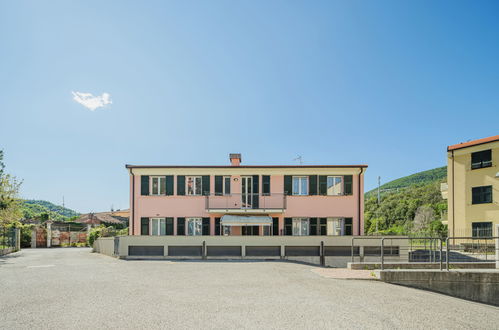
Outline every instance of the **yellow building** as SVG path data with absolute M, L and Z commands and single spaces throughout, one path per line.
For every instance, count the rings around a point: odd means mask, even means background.
M 445 192 L 445 184 L 442 189 L 443 196 L 448 198 L 448 220 L 449 236 L 493 236 L 493 230 L 499 223 L 499 135 L 454 145 L 447 147 L 448 170 L 447 179 L 448 190 Z

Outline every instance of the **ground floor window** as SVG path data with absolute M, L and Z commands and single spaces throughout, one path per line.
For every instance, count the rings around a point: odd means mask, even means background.
M 292 226 L 293 236 L 308 236 L 310 232 L 309 227 L 310 229 L 310 222 L 309 218 L 293 218 L 292 221 Z
M 473 222 L 472 225 L 472 236 L 475 237 L 492 237 L 492 222 Z
M 186 218 L 187 234 L 189 236 L 195 236 L 202 235 L 202 218 Z
M 151 231 L 151 235 L 166 235 L 166 219 L 164 218 L 151 218 L 150 220 L 151 224 L 150 225 Z
M 344 219 L 342 218 L 327 218 L 327 235 L 338 236 L 340 236 L 345 235 L 344 230 Z

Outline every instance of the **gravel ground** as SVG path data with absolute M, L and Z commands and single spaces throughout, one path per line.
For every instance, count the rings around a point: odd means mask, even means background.
M 352 328 L 359 329 L 401 328 L 410 329 L 493 329 L 499 324 L 499 308 L 429 292 L 373 281 L 326 278 L 312 271 L 318 267 L 285 262 L 189 261 L 124 261 L 93 253 L 88 248 L 60 249 L 28 249 L 0 259 L 0 328 L 4 329 L 131 328 L 173 328 L 190 329 L 239 328 L 324 329 Z

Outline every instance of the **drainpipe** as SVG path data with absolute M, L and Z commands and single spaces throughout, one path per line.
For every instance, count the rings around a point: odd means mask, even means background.
M 135 201 L 134 203 L 135 195 L 135 181 L 134 177 L 133 170 L 134 169 L 130 168 L 130 173 L 132 177 L 132 204 L 130 208 L 130 221 L 129 225 L 131 229 L 131 235 L 134 235 L 134 211 Z
M 364 170 L 365 169 L 361 167 L 358 179 L 358 235 L 361 236 L 361 198 L 365 198 L 362 196 L 361 195 L 361 176 Z
M 455 178 L 454 167 L 455 160 L 454 157 L 454 150 L 451 151 L 452 159 L 452 211 L 453 215 L 452 220 L 453 225 L 452 236 L 455 236 L 455 207 L 454 209 L 455 201 L 455 183 L 454 176 Z

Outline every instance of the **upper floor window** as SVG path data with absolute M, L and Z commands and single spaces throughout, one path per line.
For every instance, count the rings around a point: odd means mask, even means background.
M 483 151 L 475 152 L 471 154 L 471 169 L 477 169 L 481 168 L 490 167 L 492 166 L 492 157 L 491 150 L 485 150 Z
M 202 235 L 202 218 L 188 218 L 186 219 L 187 231 L 187 235 L 190 236 L 197 236 Z
M 478 187 L 473 187 L 472 190 L 472 204 L 492 203 L 492 186 L 482 186 Z
M 342 195 L 343 193 L 343 177 L 341 176 L 328 176 L 327 179 L 327 195 Z
M 293 236 L 307 236 L 309 235 L 310 221 L 308 218 L 293 218 L 292 221 L 292 228 Z
M 308 190 L 309 184 L 309 177 L 307 176 L 293 176 L 293 185 L 292 190 L 293 188 L 292 194 L 295 195 L 307 195 L 309 194 Z
M 472 225 L 472 236 L 475 237 L 492 237 L 492 222 L 473 222 Z
M 187 195 L 201 195 L 202 193 L 202 177 L 200 176 L 187 176 L 186 179 L 186 187 Z
M 229 176 L 224 176 L 223 179 L 223 195 L 230 195 L 231 193 L 231 177 Z
M 166 193 L 166 177 L 162 176 L 158 176 L 156 177 L 151 177 L 151 195 L 165 195 Z

